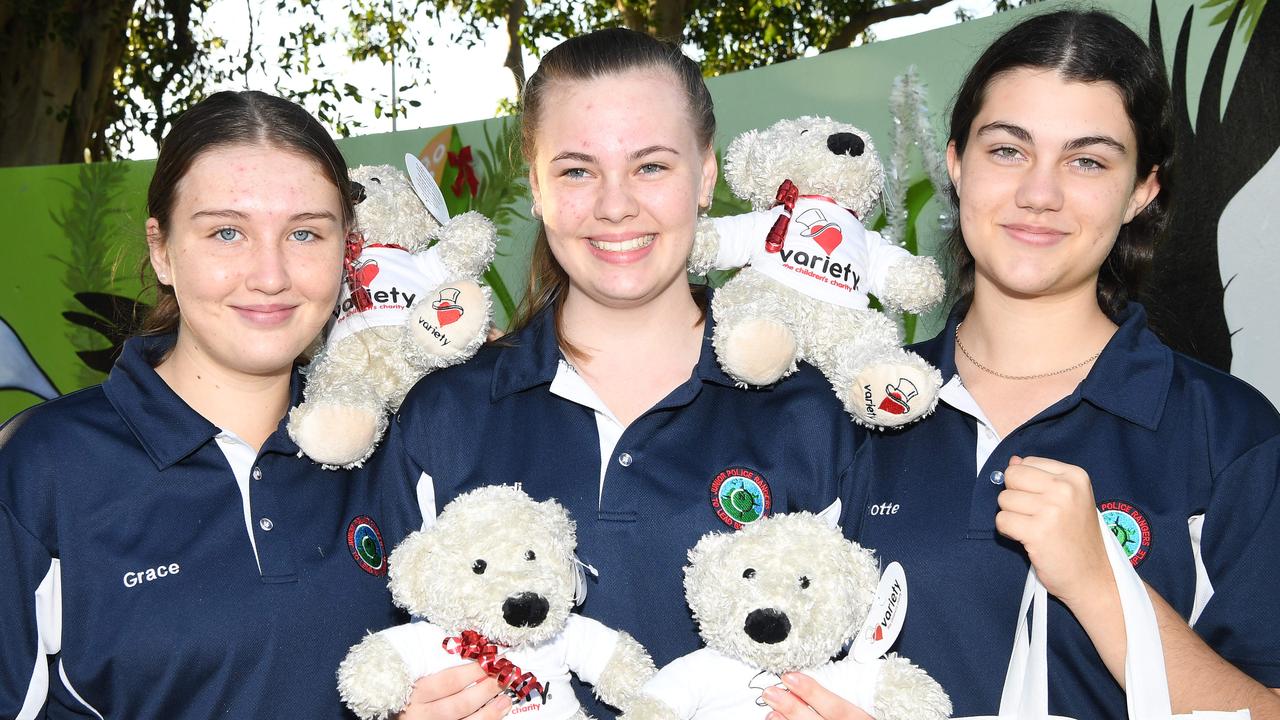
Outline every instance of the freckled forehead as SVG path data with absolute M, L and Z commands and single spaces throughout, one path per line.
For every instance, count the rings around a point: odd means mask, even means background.
M 197 156 L 179 183 L 176 194 L 175 215 L 192 213 L 212 209 L 231 209 L 246 213 L 289 216 L 302 212 L 327 210 L 341 217 L 341 206 L 337 188 L 316 160 L 301 154 L 261 145 L 235 145 L 210 149 Z
M 674 74 L 661 68 L 611 74 L 588 80 L 561 81 L 549 86 L 544 98 L 536 136 L 538 156 L 543 159 L 565 151 L 589 153 L 596 156 L 620 154 L 655 145 L 666 145 L 683 151 L 687 148 L 696 149 L 697 139 L 685 92 Z

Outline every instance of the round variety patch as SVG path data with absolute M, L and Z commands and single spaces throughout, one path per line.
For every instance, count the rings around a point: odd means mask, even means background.
M 771 492 L 767 481 L 756 471 L 742 467 L 730 467 L 717 474 L 710 487 L 712 505 L 720 519 L 732 528 L 739 529 L 767 515 L 771 508 Z
M 352 556 L 361 569 L 374 576 L 381 576 L 387 573 L 386 555 L 383 541 L 380 531 L 372 518 L 363 515 L 352 519 L 347 530 L 347 540 Z
M 1149 523 L 1144 513 L 1130 503 L 1122 500 L 1111 500 L 1099 503 L 1099 509 L 1106 525 L 1116 537 L 1133 566 L 1137 567 L 1146 557 L 1149 551 L 1152 537 Z

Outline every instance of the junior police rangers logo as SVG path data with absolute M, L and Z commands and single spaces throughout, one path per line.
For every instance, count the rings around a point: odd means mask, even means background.
M 357 565 L 366 572 L 375 576 L 381 576 L 387 574 L 387 566 L 385 548 L 381 534 L 374 520 L 366 515 L 354 517 L 347 528 L 347 540 L 350 551 Z
M 730 467 L 717 474 L 710 487 L 711 503 L 720 519 L 734 529 L 739 529 L 767 515 L 771 508 L 772 501 L 770 488 L 766 480 L 756 471 L 742 467 Z
M 1111 530 L 1133 566 L 1137 567 L 1146 557 L 1149 551 L 1152 537 L 1150 525 L 1144 513 L 1130 503 L 1120 500 L 1111 500 L 1099 503 L 1099 508 L 1106 526 Z

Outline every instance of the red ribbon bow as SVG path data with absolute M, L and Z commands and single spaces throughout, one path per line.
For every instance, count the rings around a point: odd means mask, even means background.
M 374 307 L 367 287 L 359 282 L 356 275 L 355 263 L 362 254 L 363 236 L 358 233 L 352 232 L 347 235 L 344 253 L 344 278 L 356 310 L 362 312 Z
M 789 223 L 790 215 L 799 196 L 798 188 L 789 179 L 785 179 L 778 188 L 774 207 L 781 205 L 785 206 L 786 213 L 778 217 L 767 235 L 765 246 L 766 252 L 776 253 L 781 251 Z
M 475 197 L 478 191 L 478 180 L 474 171 L 471 146 L 464 146 L 458 153 L 448 152 L 447 157 L 448 164 L 458 168 L 458 175 L 450 188 L 456 197 L 460 197 L 462 193 L 462 186 L 466 185 L 471 196 Z
M 498 648 L 479 632 L 467 630 L 459 635 L 445 638 L 441 645 L 445 651 L 479 663 L 483 670 L 498 681 L 499 685 L 515 694 L 519 700 L 528 700 L 534 691 L 545 697 L 545 691 L 542 685 L 531 672 L 524 672 L 507 658 L 497 658 Z

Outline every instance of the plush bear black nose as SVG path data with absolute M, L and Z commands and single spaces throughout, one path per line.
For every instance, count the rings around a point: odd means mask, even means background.
M 774 644 L 784 641 L 789 633 L 791 625 L 785 613 L 772 609 L 757 609 L 749 613 L 745 622 L 744 629 L 748 636 L 757 642 L 768 644 Z
M 549 602 L 538 594 L 526 592 L 507 598 L 503 605 L 503 616 L 508 625 L 515 627 L 537 627 L 546 619 L 549 608 Z
M 835 155 L 846 154 L 852 157 L 858 157 L 864 152 L 865 146 L 864 142 L 861 137 L 854 133 L 842 132 L 829 135 L 827 139 L 827 145 L 829 150 Z

